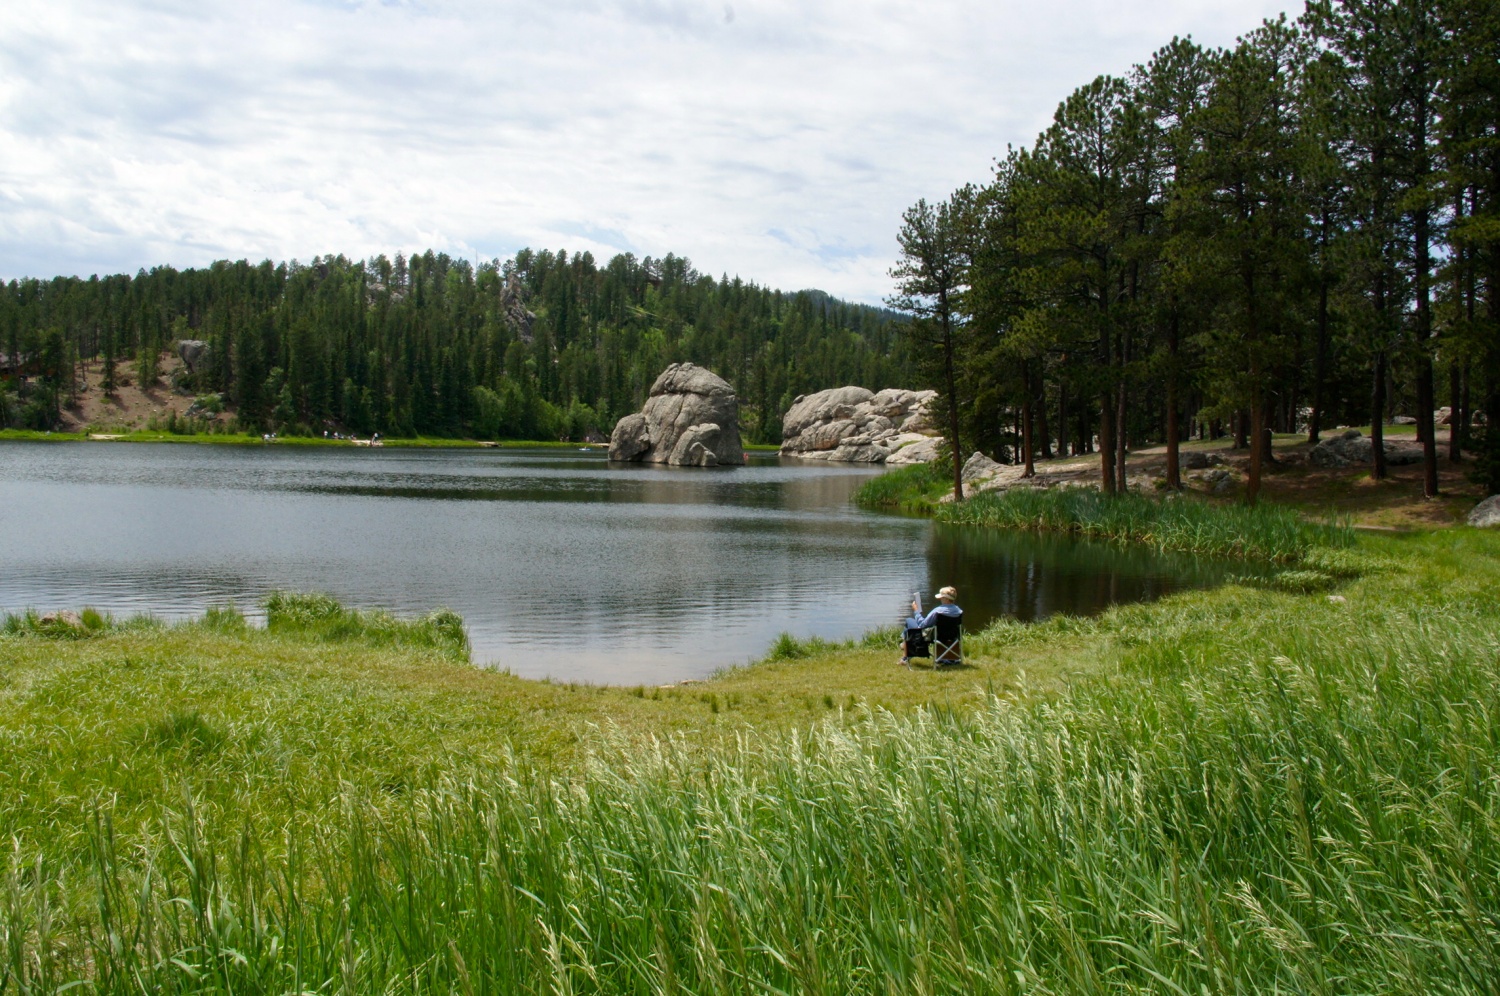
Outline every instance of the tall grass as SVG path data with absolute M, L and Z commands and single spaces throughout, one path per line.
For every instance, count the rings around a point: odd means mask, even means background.
M 1109 495 L 1090 488 L 1025 489 L 977 495 L 965 502 L 938 506 L 937 518 L 952 523 L 1072 534 L 1082 537 L 1135 543 L 1166 551 L 1294 563 L 1316 548 L 1343 548 L 1353 543 L 1353 531 L 1346 525 L 1308 523 L 1295 510 L 1268 504 L 1222 506 L 1187 497 L 1160 499 L 1132 493 Z
M 899 508 L 915 511 L 932 509 L 942 495 L 952 487 L 951 464 L 944 460 L 937 460 L 929 463 L 912 464 L 889 471 L 867 481 L 856 490 L 852 500 L 859 506 L 865 508 Z
M 286 634 L 338 643 L 355 640 L 376 646 L 431 648 L 461 659 L 467 659 L 469 644 L 461 616 L 449 609 L 439 609 L 417 620 L 403 620 L 383 611 L 350 610 L 328 595 L 277 591 L 263 601 L 267 630 L 274 634 Z M 208 620 L 213 626 L 223 624 Z
M 1243 614 L 1244 599 L 1227 592 L 1129 610 L 1136 624 L 1111 637 L 1114 668 L 1052 700 L 993 698 L 975 714 L 897 718 L 872 710 L 788 734 L 746 734 L 722 750 L 607 739 L 584 768 L 567 775 L 527 771 L 439 775 L 392 801 L 330 784 L 328 805 L 269 836 L 247 832 L 234 813 L 199 811 L 190 797 L 145 834 L 115 826 L 107 804 L 86 831 L 93 857 L 84 865 L 51 864 L 16 844 L 0 883 L 0 989 L 44 993 L 85 978 L 93 992 L 898 993 L 1493 993 L 1500 971 L 1500 591 L 1495 566 L 1477 560 L 1464 589 L 1449 584 L 1468 556 L 1493 556 L 1496 544 L 1430 544 L 1412 554 L 1447 560 L 1446 573 L 1425 573 L 1416 562 L 1348 588 L 1348 602 L 1266 593 L 1260 614 Z M 186 715 L 152 731 L 163 743 L 194 747 L 214 734 Z
M 416 619 L 402 619 L 384 611 L 351 609 L 325 594 L 275 591 L 261 603 L 266 615 L 266 633 L 333 643 L 357 642 L 376 647 L 433 649 L 460 660 L 467 660 L 470 646 L 461 616 L 449 609 L 440 609 Z M 33 609 L 0 617 L 0 633 L 16 636 L 30 635 L 62 639 L 86 639 L 124 630 L 162 628 L 165 624 L 151 615 L 139 615 L 120 620 L 87 607 L 74 618 L 69 614 L 40 615 Z M 232 605 L 209 607 L 201 619 L 185 623 L 228 634 L 250 634 L 246 618 Z

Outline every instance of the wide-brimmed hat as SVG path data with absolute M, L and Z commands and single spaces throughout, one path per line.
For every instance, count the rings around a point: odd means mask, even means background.
M 945 586 L 938 591 L 934 597 L 942 599 L 945 598 L 956 601 L 957 595 L 956 589 L 951 586 Z

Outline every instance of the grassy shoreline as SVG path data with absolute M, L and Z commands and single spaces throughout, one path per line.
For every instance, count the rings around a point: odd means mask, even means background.
M 905 992 L 1294 991 L 1320 993 L 1486 992 L 1500 958 L 1500 532 L 1459 528 L 1393 537 L 1308 527 L 1278 541 L 1302 551 L 1284 577 L 1319 574 L 1319 583 L 1224 587 L 1034 624 L 1001 622 L 965 638 L 970 667 L 940 672 L 896 668 L 889 633 L 837 645 L 781 639 L 762 660 L 697 683 L 629 688 L 540 683 L 470 666 L 456 616 L 401 621 L 310 596 L 275 596 L 262 629 L 227 609 L 179 626 L 85 615 L 78 624 L 12 616 L 0 630 L 0 808 L 11 849 L 0 860 L 0 987 L 47 993 L 83 980 L 95 993 L 138 992 Z M 1093 505 L 1071 509 L 1082 522 L 1107 518 Z

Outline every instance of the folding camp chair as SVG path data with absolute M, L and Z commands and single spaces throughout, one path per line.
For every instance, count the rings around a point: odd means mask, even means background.
M 934 668 L 950 665 L 958 665 L 963 663 L 961 639 L 962 635 L 961 617 L 938 615 L 934 621 L 932 647 L 935 654 Z
M 905 648 L 905 655 L 902 664 L 913 658 L 931 658 L 929 639 L 925 630 L 915 627 L 909 627 L 904 630 L 903 636 Z

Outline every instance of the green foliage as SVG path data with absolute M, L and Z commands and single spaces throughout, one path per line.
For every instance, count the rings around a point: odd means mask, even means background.
M 232 604 L 222 606 L 211 606 L 206 610 L 200 624 L 204 627 L 218 632 L 233 634 L 246 632 L 248 625 L 247 621 L 242 613 Z
M 815 637 L 804 640 L 799 640 L 789 633 L 783 632 L 775 640 L 766 656 L 766 660 L 777 661 L 799 660 L 810 657 L 828 649 L 832 645 L 821 638 Z
M 354 261 L 329 255 L 306 265 L 219 261 L 206 269 L 168 269 L 94 279 L 14 280 L 0 285 L 0 355 L 17 354 L 28 380 L 25 426 L 52 428 L 60 395 L 37 375 L 52 361 L 136 356 L 142 386 L 153 383 L 161 351 L 181 337 L 204 339 L 210 345 L 206 367 L 181 383 L 200 393 L 222 393 L 246 430 L 320 436 L 325 431 L 380 432 L 389 437 L 576 439 L 611 427 L 616 418 L 641 406 L 655 377 L 671 362 L 690 361 L 713 369 L 737 387 L 747 442 L 779 443 L 781 415 L 794 396 L 854 382 L 873 388 L 904 386 L 901 349 L 888 312 L 809 291 L 788 294 L 735 279 L 712 279 L 678 256 L 640 259 L 625 253 L 600 267 L 590 254 L 524 250 L 511 259 L 475 265 L 437 253 Z M 52 325 L 57 314 L 69 316 L 66 328 Z
M 1014 488 L 1003 493 L 985 492 L 963 503 L 939 506 L 938 519 L 951 523 L 1053 532 L 1146 545 L 1159 550 L 1290 563 L 1303 559 L 1314 547 L 1348 547 L 1354 540 L 1350 527 L 1308 523 L 1294 510 L 1273 506 L 1221 506 L 1185 497 L 1155 498 L 1133 493 L 1111 495 L 1089 488 L 1032 489 Z
M 469 644 L 461 616 L 447 609 L 437 610 L 418 620 L 401 620 L 384 611 L 364 611 L 348 609 L 327 595 L 294 593 L 278 591 L 268 596 L 262 604 L 266 614 L 266 628 L 271 633 L 318 639 L 332 643 L 356 641 L 375 646 L 430 648 L 457 659 L 467 659 Z
M 856 504 L 864 508 L 897 508 L 916 511 L 927 510 L 936 507 L 937 501 L 951 486 L 950 464 L 945 460 L 937 460 L 929 463 L 912 464 L 889 471 L 862 484 L 853 497 Z
M 1500 904 L 1500 763 L 1492 746 L 1500 735 L 1500 536 L 1458 530 L 1336 551 L 1349 569 L 1368 558 L 1384 572 L 1346 587 L 1347 601 L 1234 588 L 1134 607 L 1096 619 L 1000 627 L 973 640 L 1090 659 L 1096 670 L 1051 697 L 1009 689 L 971 710 L 897 716 L 823 691 L 807 695 L 798 729 L 745 731 L 705 745 L 696 735 L 645 741 L 605 730 L 582 765 L 562 771 L 506 763 L 386 770 L 378 783 L 356 782 L 362 769 L 389 764 L 393 748 L 350 753 L 315 784 L 277 780 L 284 748 L 255 755 L 246 784 L 272 783 L 266 798 L 298 800 L 296 814 L 243 812 L 176 789 L 179 779 L 215 786 L 257 736 L 268 745 L 313 735 L 326 720 L 315 697 L 297 696 L 299 720 L 249 728 L 196 705 L 154 709 L 115 750 L 163 793 L 160 807 L 136 829 L 117 795 L 99 800 L 91 817 L 20 835 L 0 861 L 0 955 L 17 991 L 286 993 L 737 991 L 824 993 L 951 992 L 1131 992 L 1486 993 L 1500 966 L 1492 919 Z M 736 694 L 712 685 L 692 690 L 626 689 L 619 698 L 650 709 L 668 697 L 716 722 L 736 708 Z M 62 748 L 38 727 L 6 740 L 8 772 L 28 780 Z M 435 705 L 402 707 L 402 729 L 443 725 L 462 698 L 444 695 Z M 338 615 L 325 601 L 302 599 L 293 611 L 315 621 Z M 55 801 L 29 795 L 20 805 L 56 814 Z
M 945 240 L 959 258 L 940 296 L 957 374 L 945 383 L 962 419 L 958 434 L 992 455 L 1100 452 L 1103 489 L 1126 489 L 1126 452 L 1144 445 L 1234 434 L 1251 445 L 1246 498 L 1256 500 L 1267 455 L 1266 431 L 1316 433 L 1337 424 L 1384 424 L 1394 414 L 1413 416 L 1424 430 L 1439 403 L 1453 407 L 1457 438 L 1470 432 L 1476 410 L 1500 410 L 1500 223 L 1500 144 L 1495 137 L 1498 20 L 1491 5 L 1468 0 L 1381 3 L 1311 2 L 1301 20 L 1272 19 L 1220 51 L 1177 38 L 1125 77 L 1099 76 L 1064 97 L 1050 126 L 1029 146 L 1001 156 L 990 184 L 955 190 Z M 911 279 L 913 235 L 941 227 L 925 199 L 902 216 L 903 281 Z M 1492 459 L 1477 470 L 1486 487 L 1500 487 Z M 1424 466 L 1425 489 L 1436 492 L 1436 451 Z M 1180 486 L 1180 468 L 1168 450 L 1167 488 Z M 1434 385 L 1435 365 L 1449 374 L 1440 393 Z
M 40 614 L 33 610 L 12 614 L 6 614 L 0 622 L 0 632 L 16 636 L 31 635 L 54 639 L 76 640 L 104 634 L 117 626 L 113 618 L 87 606 L 78 614 L 68 612 Z
M 197 756 L 208 756 L 223 747 L 227 739 L 226 734 L 208 721 L 197 711 L 174 711 L 169 715 L 149 725 L 144 733 L 147 741 L 160 750 L 176 750 Z

